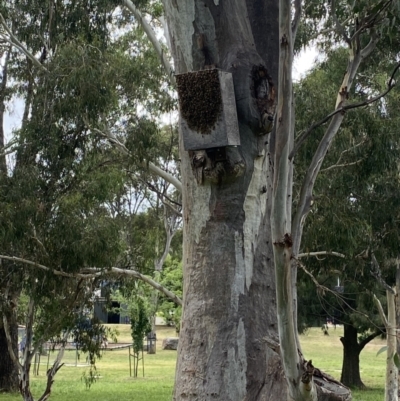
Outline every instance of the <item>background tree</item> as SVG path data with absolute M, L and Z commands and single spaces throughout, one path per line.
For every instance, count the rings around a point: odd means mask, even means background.
M 315 300 L 321 314 L 344 324 L 344 356 L 341 380 L 345 385 L 362 387 L 359 366 L 359 354 L 367 343 L 383 331 L 378 316 L 371 316 L 372 301 L 371 293 L 379 292 L 375 278 L 369 274 L 371 249 L 377 251 L 383 259 L 387 260 L 386 273 L 394 285 L 393 264 L 390 272 L 390 262 L 397 254 L 399 229 L 395 212 L 398 208 L 398 152 L 397 135 L 398 115 L 390 111 L 392 102 L 397 103 L 398 91 L 393 91 L 383 100 L 349 115 L 342 125 L 341 132 L 335 142 L 335 146 L 326 157 L 314 189 L 313 202 L 304 233 L 303 251 L 335 250 L 346 255 L 345 260 L 328 257 L 322 263 L 314 259 L 302 260 L 319 280 L 333 288 L 340 285 L 342 291 L 343 301 L 336 302 L 332 296 L 321 305 L 309 287 L 303 283 L 299 285 L 299 292 L 304 308 L 299 312 L 303 315 L 309 313 L 310 304 L 304 301 L 305 297 Z M 343 48 L 330 52 L 324 61 L 296 87 L 298 117 L 297 122 L 298 131 L 309 125 L 309 121 L 317 121 L 328 113 L 328 102 L 341 78 L 338 74 L 338 65 L 342 64 L 345 54 Z M 394 55 L 378 62 L 375 58 L 366 62 L 362 68 L 359 86 L 354 89 L 353 97 L 363 101 L 366 97 L 385 90 L 387 78 L 393 68 Z M 297 160 L 297 172 L 301 171 L 303 162 L 307 165 L 308 159 L 316 146 L 316 141 L 310 141 L 299 154 Z M 323 134 L 317 129 L 314 133 L 315 139 Z M 303 290 L 310 291 L 307 296 Z
M 112 15 L 116 5 L 106 2 L 60 4 L 41 2 L 10 2 L 2 4 L 1 13 L 2 38 L 13 45 L 11 89 L 26 100 L 22 124 L 15 141 L 16 165 L 2 187 L 2 254 L 4 279 L 1 284 L 3 320 L 10 324 L 9 313 L 15 307 L 18 295 L 24 288 L 30 299 L 27 328 L 30 339 L 35 330 L 35 342 L 27 346 L 23 366 L 14 361 L 25 381 L 21 386 L 25 399 L 31 399 L 29 384 L 29 366 L 34 350 L 70 323 L 77 314 L 76 305 L 86 305 L 90 309 L 90 297 L 96 281 L 83 285 L 79 271 L 90 265 L 104 270 L 112 266 L 126 267 L 128 253 L 133 254 L 121 232 L 120 220 L 107 207 L 118 197 L 123 200 L 132 194 L 132 176 L 139 175 L 142 183 L 153 179 L 142 174 L 148 168 L 144 157 L 153 157 L 153 162 L 171 163 L 171 159 L 153 156 L 155 143 L 161 149 L 156 121 L 159 115 L 173 105 L 167 86 L 159 85 L 164 74 L 139 29 L 132 30 L 124 37 L 111 38 L 107 24 L 120 18 L 122 14 Z M 125 153 L 120 153 L 119 140 L 123 136 Z M 59 309 L 65 310 L 64 322 L 60 323 Z M 171 151 L 172 144 L 168 140 L 165 146 Z M 163 171 L 151 163 L 153 171 Z M 49 387 L 41 399 L 49 397 Z M 39 263 L 42 271 L 31 268 Z M 14 339 L 14 357 L 16 353 L 16 335 Z M 42 329 L 47 325 L 52 328 L 48 332 Z M 57 367 L 51 373 L 50 384 Z M 149 70 L 142 69 L 145 61 Z M 89 279 L 98 275 L 89 273 Z M 30 267 L 23 269 L 20 263 Z M 168 195 L 166 190 L 160 197 Z

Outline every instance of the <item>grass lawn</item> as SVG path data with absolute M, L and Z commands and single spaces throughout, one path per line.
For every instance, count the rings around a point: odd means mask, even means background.
M 175 369 L 176 351 L 163 351 L 161 347 L 162 339 L 169 336 L 175 336 L 174 329 L 160 326 L 157 331 L 157 353 L 153 355 L 144 354 L 145 377 L 142 376 L 141 364 L 138 378 L 130 377 L 128 349 L 124 349 L 104 352 L 103 357 L 97 364 L 99 379 L 90 389 L 86 389 L 82 374 L 88 369 L 82 356 L 75 367 L 76 355 L 74 351 L 68 351 L 64 359 L 67 364 L 73 366 L 63 366 L 56 377 L 50 400 L 61 401 L 170 401 L 172 397 L 173 384 Z M 319 328 L 310 329 L 301 339 L 304 353 L 307 359 L 312 359 L 314 365 L 338 379 L 340 377 L 342 357 L 342 347 L 339 338 L 344 332 L 339 326 L 335 331 L 332 327 L 326 337 Z M 384 353 L 377 357 L 376 353 L 384 344 L 384 340 L 376 340 L 368 344 L 361 354 L 361 375 L 364 382 L 368 387 L 367 391 L 353 391 L 353 401 L 383 401 L 384 397 L 385 358 Z M 32 377 L 31 385 L 33 392 L 36 397 L 40 395 L 44 386 L 47 357 L 42 357 L 39 376 Z M 130 343 L 130 325 L 118 325 L 118 343 Z M 22 399 L 19 395 L 12 395 L 0 394 L 0 401 L 18 401 Z

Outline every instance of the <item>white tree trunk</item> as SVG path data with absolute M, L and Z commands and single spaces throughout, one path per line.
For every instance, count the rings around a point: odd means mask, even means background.
M 395 364 L 394 357 L 397 351 L 396 314 L 395 299 L 396 297 L 394 292 L 387 291 L 388 315 L 387 340 L 387 344 L 388 348 L 387 353 L 386 378 L 385 395 L 385 401 L 398 401 L 398 369 Z
M 397 351 L 396 314 L 396 292 L 394 287 L 393 290 L 387 289 L 386 294 L 388 309 L 388 315 L 386 317 L 381 304 L 377 297 L 374 294 L 374 302 L 377 307 L 386 330 L 387 337 L 386 366 L 385 395 L 385 401 L 398 401 L 398 369 L 395 363 L 394 358 Z

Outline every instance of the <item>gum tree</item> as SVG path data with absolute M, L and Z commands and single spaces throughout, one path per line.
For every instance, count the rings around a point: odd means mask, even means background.
M 349 398 L 349 391 L 333 380 L 326 378 L 322 387 L 311 363 L 304 360 L 296 332 L 296 257 L 300 251 L 303 225 L 310 208 L 314 184 L 325 156 L 342 123 L 347 109 L 357 107 L 348 103 L 360 63 L 376 48 L 382 26 L 389 26 L 387 20 L 397 22 L 392 11 L 395 1 L 360 1 L 356 4 L 307 2 L 305 17 L 324 22 L 329 39 L 339 40 L 346 44 L 348 51 L 347 67 L 343 66 L 344 77 L 338 88 L 332 112 L 295 139 L 292 82 L 291 76 L 294 42 L 300 21 L 302 0 L 288 1 L 254 0 L 163 0 L 175 73 L 170 66 L 156 35 L 145 18 L 130 0 L 122 0 L 122 4 L 133 13 L 152 43 L 174 86 L 176 74 L 205 70 L 200 75 L 206 89 L 215 75 L 214 67 L 232 73 L 235 101 L 229 108 L 237 111 L 240 145 L 214 150 L 198 149 L 187 153 L 181 145 L 182 184 L 161 170 L 163 177 L 182 191 L 184 230 L 183 250 L 184 278 L 184 302 L 174 399 L 187 401 L 217 399 L 227 401 L 246 400 L 253 401 L 286 399 L 286 391 L 293 400 L 341 400 Z M 298 192 L 293 192 L 293 161 L 301 145 L 317 127 L 329 122 L 307 169 Z M 210 115 L 219 116 L 210 106 L 205 106 L 205 119 Z M 102 132 L 123 149 L 123 143 L 115 141 L 105 128 Z M 218 99 L 213 97 L 208 104 L 219 106 Z M 202 128 L 204 120 L 195 120 L 195 126 Z M 181 111 L 187 106 L 181 96 Z M 93 119 L 91 128 L 96 128 L 97 121 Z M 366 98 L 361 105 L 372 101 Z M 320 28 L 320 21 L 314 27 Z
M 330 37 L 344 42 L 348 50 L 347 67 L 343 66 L 344 77 L 337 90 L 336 102 L 331 113 L 294 139 L 294 113 L 291 75 L 294 44 L 303 2 L 295 1 L 293 19 L 291 1 L 245 1 L 200 1 L 172 1 L 164 0 L 172 53 L 177 74 L 217 67 L 233 74 L 241 146 L 226 149 L 226 159 L 216 162 L 210 151 L 185 152 L 181 146 L 184 220 L 184 304 L 174 398 L 178 400 L 210 399 L 237 400 L 284 399 L 283 369 L 290 397 L 295 400 L 347 399 L 350 392 L 331 381 L 323 387 L 314 375 L 314 367 L 303 359 L 296 331 L 296 256 L 300 250 L 303 225 L 310 208 L 314 184 L 326 154 L 340 128 L 347 109 L 357 107 L 348 101 L 361 63 L 376 48 L 382 28 L 389 18 L 395 18 L 392 1 L 356 3 L 357 11 L 349 4 L 308 4 L 315 13 L 323 14 Z M 307 168 L 298 193 L 293 193 L 293 161 L 300 147 L 316 127 L 326 124 L 326 128 Z M 374 100 L 366 95 L 363 106 Z M 271 132 L 270 123 L 273 119 L 275 124 Z M 181 98 L 181 109 L 186 108 Z

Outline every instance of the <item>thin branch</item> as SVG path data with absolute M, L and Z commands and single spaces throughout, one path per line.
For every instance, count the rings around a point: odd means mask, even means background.
M 380 335 L 382 335 L 383 331 L 384 330 L 378 330 L 376 331 L 363 339 L 364 340 L 360 341 L 359 346 L 361 350 L 371 341 L 375 338 Z
M 370 55 L 370 54 L 375 48 L 380 38 L 380 36 L 374 32 L 373 32 L 371 36 L 370 42 L 362 49 L 360 54 L 362 58 L 365 58 Z
M 301 15 L 302 11 L 302 1 L 300 0 L 294 0 L 294 6 L 295 12 L 294 17 L 292 23 L 292 32 L 293 44 L 294 44 L 296 37 L 298 29 L 300 22 Z
M 64 335 L 61 344 L 61 346 L 57 354 L 57 356 L 52 366 L 47 372 L 47 380 L 46 387 L 42 395 L 39 399 L 38 401 L 45 401 L 48 399 L 51 392 L 51 388 L 54 382 L 54 378 L 56 374 L 61 368 L 64 364 L 62 363 L 61 362 L 64 355 L 66 341 L 68 337 L 69 333 L 69 331 L 67 331 Z
M 170 220 L 168 219 L 167 206 L 164 205 L 164 212 L 163 216 L 165 232 L 166 232 L 166 239 L 165 244 L 164 251 L 160 259 L 155 262 L 155 271 L 161 272 L 166 259 L 170 252 L 171 242 L 177 231 L 177 225 L 175 224 L 178 216 L 175 213 L 172 215 Z
M 386 316 L 380 301 L 379 300 L 376 296 L 377 295 L 373 294 L 373 299 L 375 304 L 377 308 L 382 321 L 384 323 L 385 327 L 388 327 L 389 324 Z
M 171 208 L 177 215 L 181 216 L 181 213 L 169 204 L 162 199 L 164 198 L 179 207 L 182 207 L 182 203 L 181 205 L 180 203 L 175 201 L 165 194 L 165 190 L 164 192 L 159 191 L 154 185 L 147 181 L 143 180 L 138 177 L 143 183 L 145 183 L 148 188 L 156 193 L 159 198 L 160 198 L 161 202 Z
M 320 173 L 332 170 L 332 169 L 345 167 L 355 165 L 360 163 L 363 159 L 360 159 L 356 161 L 355 162 L 339 164 L 332 165 L 324 169 L 322 169 L 321 168 Z
M 314 256 L 327 255 L 336 256 L 341 258 L 345 258 L 347 257 L 343 254 L 337 252 L 331 251 L 319 251 L 315 252 L 301 253 L 297 255 L 297 259 L 304 258 L 302 257 Z
M 330 293 L 333 295 L 347 306 L 350 310 L 363 316 L 369 319 L 368 315 L 357 310 L 353 308 L 346 302 L 344 297 L 342 296 L 337 292 L 319 283 L 312 273 L 308 271 L 304 264 L 300 262 L 297 258 L 292 257 L 298 264 L 298 265 L 311 279 L 317 288 L 320 289 L 323 293 L 326 292 Z
M 296 154 L 299 150 L 301 146 L 311 133 L 313 130 L 329 121 L 332 117 L 339 113 L 344 113 L 349 110 L 369 105 L 375 102 L 388 94 L 395 86 L 394 77 L 400 67 L 400 63 L 398 63 L 394 69 L 390 78 L 388 82 L 388 86 L 386 90 L 380 94 L 374 97 L 361 102 L 346 105 L 338 108 L 319 121 L 313 124 L 304 132 L 300 135 L 292 151 L 289 156 L 290 161 Z
M 131 0 L 123 0 L 122 4 L 131 11 L 142 27 L 153 46 L 163 66 L 172 85 L 175 87 L 176 83 L 175 79 L 174 72 L 163 50 L 160 42 L 157 38 L 154 30 L 151 26 L 146 20 L 141 13 L 132 2 Z
M 78 273 L 73 274 L 69 273 L 50 268 L 41 264 L 25 259 L 13 256 L 0 255 L 0 259 L 7 260 L 32 266 L 51 273 L 57 276 L 60 276 L 70 278 L 83 278 L 83 279 L 96 277 L 101 276 L 101 273 L 98 273 L 89 277 L 87 275 Z
M 140 279 L 166 295 L 169 298 L 178 305 L 181 306 L 183 301 L 176 295 L 149 277 L 138 272 L 134 270 L 129 269 L 125 269 L 113 267 L 106 270 L 102 270 L 97 268 L 87 268 L 82 270 L 82 272 L 86 272 L 88 273 L 87 277 L 98 273 L 105 274 L 112 274 L 123 275 Z
M 182 183 L 175 177 L 171 174 L 165 171 L 158 167 L 154 163 L 145 161 L 142 163 L 143 167 L 147 168 L 153 173 L 157 175 L 174 186 L 179 192 L 182 192 Z M 128 148 L 111 133 L 107 129 L 105 133 L 97 128 L 91 126 L 86 118 L 83 119 L 87 127 L 95 132 L 96 132 L 106 138 L 118 148 L 124 155 L 128 156 L 131 154 Z
M 385 290 L 395 295 L 395 290 L 390 286 L 389 286 L 383 278 L 381 274 L 381 270 L 374 253 L 375 252 L 371 251 L 371 257 L 372 261 L 371 270 L 371 274 L 382 286 Z
M 156 166 L 156 165 L 151 162 L 144 162 L 143 165 L 148 167 L 151 172 L 157 175 L 174 186 L 179 192 L 182 192 L 182 184 L 177 178 L 173 176 L 169 173 Z
M 0 12 L 0 25 L 5 29 L 9 36 L 9 38 L 3 35 L 2 36 L 2 37 L 15 47 L 22 52 L 38 67 L 42 69 L 47 72 L 47 69 L 30 53 L 18 39 L 12 32 L 8 26 L 2 14 Z
M 375 27 L 384 20 L 385 16 L 382 16 L 380 20 L 378 20 L 378 16 L 389 6 L 392 1 L 393 0 L 390 0 L 386 2 L 386 3 L 376 14 L 368 16 L 364 19 L 361 21 L 360 26 L 355 32 L 350 39 L 351 40 L 353 41 L 354 39 L 359 38 L 361 33 L 367 29 L 370 29 Z
M 363 144 L 368 140 L 365 139 L 355 145 L 349 148 L 342 151 L 336 163 L 334 164 L 338 165 L 342 159 L 343 155 L 355 149 Z M 322 170 L 320 171 L 325 171 L 326 169 Z
M 182 306 L 182 300 L 173 293 L 149 277 L 134 270 L 114 267 L 102 269 L 98 268 L 86 268 L 81 270 L 80 273 L 68 273 L 47 267 L 38 263 L 21 258 L 2 255 L 0 255 L 0 259 L 8 260 L 29 265 L 52 273 L 55 275 L 72 278 L 90 279 L 110 274 L 114 274 L 130 276 L 137 278 L 152 286 L 162 292 L 177 304 Z
M 333 22 L 334 20 L 335 28 L 336 32 L 342 36 L 345 41 L 349 46 L 350 47 L 352 46 L 352 42 L 347 35 L 345 30 L 343 26 L 338 19 L 336 15 L 336 4 L 335 0 L 331 0 L 331 11 Z

